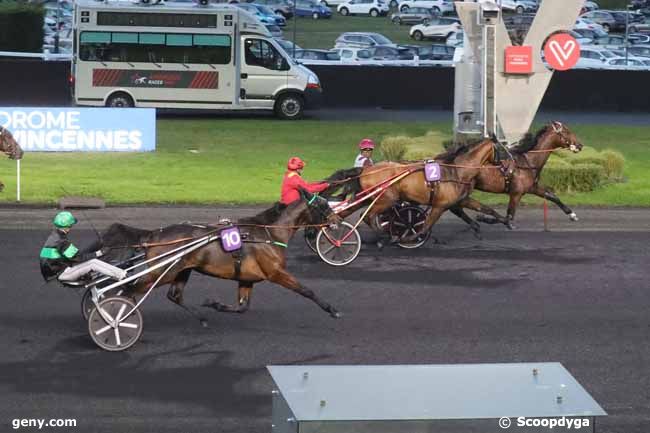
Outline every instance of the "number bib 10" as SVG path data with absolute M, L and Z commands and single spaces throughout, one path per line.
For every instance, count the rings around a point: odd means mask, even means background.
M 220 233 L 221 241 L 224 251 L 229 252 L 235 251 L 240 249 L 242 244 L 240 232 L 238 227 L 234 226 L 223 230 Z
M 441 173 L 440 166 L 437 162 L 426 162 L 424 169 L 425 174 L 425 178 L 427 182 L 435 182 L 440 181 L 441 177 Z

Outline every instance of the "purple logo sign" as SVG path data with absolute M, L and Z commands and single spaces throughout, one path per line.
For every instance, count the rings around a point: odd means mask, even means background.
M 241 237 L 240 232 L 238 227 L 235 226 L 230 228 L 225 229 L 220 232 L 221 240 L 223 249 L 227 252 L 235 251 L 241 248 Z
M 441 177 L 440 165 L 436 162 L 427 162 L 425 165 L 425 178 L 427 182 L 431 182 L 440 181 Z

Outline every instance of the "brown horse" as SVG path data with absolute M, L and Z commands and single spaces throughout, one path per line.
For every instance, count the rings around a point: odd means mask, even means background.
M 23 155 L 23 151 L 10 132 L 6 129 L 0 126 L 0 152 L 6 154 L 10 159 L 17 160 L 21 159 Z M 4 189 L 4 185 L 0 180 L 0 192 Z
M 425 179 L 423 163 L 407 163 L 385 162 L 363 169 L 358 179 L 346 188 L 352 192 L 356 193 L 380 184 L 385 181 L 418 166 L 423 168 L 418 169 L 392 185 L 386 191 L 375 203 L 366 215 L 366 220 L 378 234 L 381 230 L 376 225 L 375 216 L 385 211 L 398 201 L 407 201 L 430 206 L 430 210 L 420 232 L 404 239 L 409 240 L 417 238 L 421 233 L 426 233 L 445 211 L 456 206 L 470 194 L 473 188 L 474 180 L 480 173 L 486 163 L 494 163 L 495 147 L 494 140 L 487 139 L 482 142 L 471 147 L 467 146 L 459 146 L 437 157 L 436 161 L 441 162 L 441 180 L 430 186 Z M 495 217 L 503 219 L 495 211 Z
M 298 229 L 305 225 L 336 224 L 341 219 L 333 213 L 326 199 L 301 190 L 301 199 L 287 206 L 278 204 L 254 217 L 241 219 L 234 224 L 239 227 L 243 241 L 241 249 L 234 253 L 225 252 L 219 241 L 210 243 L 185 256 L 164 275 L 159 285 L 171 284 L 167 297 L 172 301 L 193 314 L 205 323 L 195 310 L 183 304 L 183 291 L 192 271 L 210 276 L 238 281 L 237 306 L 232 306 L 209 300 L 202 305 L 224 312 L 245 313 L 250 306 L 253 284 L 266 280 L 280 285 L 315 302 L 318 306 L 335 318 L 342 316 L 333 306 L 322 300 L 312 291 L 301 284 L 286 268 L 286 249 L 289 241 Z M 211 226 L 180 224 L 153 231 L 145 231 L 115 224 L 104 233 L 101 242 L 109 259 L 121 260 L 135 253 L 135 248 L 144 248 L 148 260 L 206 235 L 213 234 L 231 225 Z M 131 288 L 131 295 L 143 294 L 153 283 L 165 271 L 164 267 L 140 277 Z
M 561 149 L 567 149 L 576 153 L 581 151 L 583 146 L 578 140 L 575 134 L 560 122 L 553 122 L 538 131 L 534 137 L 529 133 L 518 146 L 509 151 L 511 158 L 505 160 L 503 167 L 495 167 L 481 170 L 475 180 L 475 188 L 481 191 L 508 194 L 510 198 L 505 224 L 510 227 L 521 199 L 526 194 L 533 194 L 553 202 L 565 212 L 572 221 L 578 221 L 576 214 L 570 208 L 563 204 L 553 191 L 539 183 L 541 173 L 552 152 Z M 505 222 L 501 219 L 494 216 L 494 210 L 467 196 L 458 206 L 490 214 L 493 218 L 479 217 L 479 221 L 491 224 Z

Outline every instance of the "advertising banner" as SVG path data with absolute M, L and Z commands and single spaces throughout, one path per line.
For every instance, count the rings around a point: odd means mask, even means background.
M 25 152 L 147 152 L 154 151 L 156 146 L 156 122 L 155 109 L 129 108 L 86 108 L 76 107 L 64 108 L 26 107 L 1 107 L 0 112 L 0 125 L 10 131 L 17 142 Z

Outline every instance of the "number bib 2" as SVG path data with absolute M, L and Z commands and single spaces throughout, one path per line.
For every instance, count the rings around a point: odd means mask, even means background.
M 229 252 L 235 251 L 240 249 L 242 244 L 240 232 L 238 227 L 234 226 L 229 228 L 225 229 L 220 232 L 221 241 L 224 251 Z
M 425 175 L 426 182 L 435 182 L 440 181 L 441 177 L 441 173 L 440 166 L 437 162 L 431 161 L 425 163 L 424 171 Z

